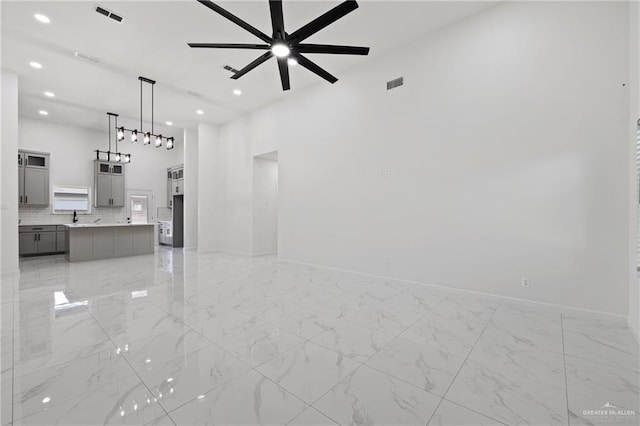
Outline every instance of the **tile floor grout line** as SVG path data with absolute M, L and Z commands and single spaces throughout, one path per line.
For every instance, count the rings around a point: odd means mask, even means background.
M 568 389 L 567 371 L 566 364 L 566 358 L 565 345 L 564 332 L 563 315 L 561 311 L 560 316 L 561 334 L 562 338 L 563 358 L 564 373 L 565 385 L 565 393 L 567 412 L 567 425 L 570 426 L 571 423 L 570 418 L 569 404 Z
M 493 311 L 490 317 L 475 341 L 472 347 L 457 371 L 443 395 L 436 408 L 433 412 L 426 425 L 429 425 L 435 414 L 439 408 L 443 400 L 445 400 L 446 396 L 453 385 L 459 374 L 466 364 L 471 354 L 487 328 L 490 324 L 494 316 L 498 309 L 503 305 L 501 301 Z M 484 416 L 494 420 L 496 420 L 489 416 Z
M 352 360 L 360 363 L 356 368 L 344 377 L 339 380 L 336 384 L 312 401 L 308 405 L 327 417 L 340 426 L 340 423 L 322 411 L 317 407 L 313 405 L 330 392 L 341 383 L 342 383 L 344 379 L 353 374 L 363 366 L 374 369 L 376 371 L 387 376 L 397 379 L 393 376 L 373 368 L 365 364 L 368 361 L 383 350 L 387 346 L 398 338 L 405 331 L 429 313 L 427 312 L 422 315 L 408 326 L 406 329 L 391 339 L 385 344 L 381 346 L 379 350 L 365 360 L 363 361 Z M 414 385 L 410 385 L 437 397 L 437 395 L 419 388 Z M 361 324 L 357 324 L 372 331 L 377 332 L 377 330 L 373 330 Z M 446 297 L 435 305 L 436 306 L 443 301 Z M 406 383 L 402 379 L 401 382 Z M 388 335 L 388 333 L 382 333 Z
M 496 422 L 506 426 L 510 425 L 502 421 L 500 421 L 492 417 L 477 411 L 477 410 L 468 407 L 463 405 L 460 403 L 447 399 L 443 397 L 443 400 L 448 402 L 449 403 L 453 404 L 465 409 L 473 412 L 483 417 L 485 417 Z
M 154 399 L 156 399 L 153 393 L 133 366 L 130 362 L 126 357 L 122 355 L 123 360 L 124 360 L 138 378 L 143 385 L 148 391 Z M 100 323 L 93 313 L 93 312 L 89 311 L 89 313 L 96 323 L 117 349 L 119 346 L 111 337 Z M 162 405 L 158 401 L 158 405 L 175 426 L 176 424 Z M 158 419 L 158 418 L 150 420 L 150 421 L 154 421 Z

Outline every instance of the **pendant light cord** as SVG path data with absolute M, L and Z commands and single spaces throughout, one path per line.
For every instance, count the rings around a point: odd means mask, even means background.
M 143 126 L 143 82 L 144 81 L 140 80 L 140 130 L 144 135 Z
M 107 152 L 110 152 L 111 146 L 111 115 L 109 115 L 109 138 L 108 136 L 109 151 Z

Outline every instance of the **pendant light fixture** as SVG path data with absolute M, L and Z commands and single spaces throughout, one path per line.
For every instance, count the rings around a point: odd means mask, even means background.
M 136 143 L 138 139 L 138 133 L 142 133 L 144 135 L 143 140 L 143 145 L 149 145 L 153 136 L 155 141 L 155 146 L 159 148 L 163 145 L 163 139 L 167 141 L 166 146 L 167 151 L 174 148 L 173 137 L 165 137 L 160 134 L 156 135 L 154 132 L 154 87 L 156 81 L 140 76 L 138 78 L 140 82 L 140 129 L 128 129 L 124 127 L 117 127 L 116 123 L 117 140 L 120 141 L 124 140 L 126 132 L 131 133 L 131 142 Z M 151 131 L 144 132 L 143 127 L 143 83 L 151 84 Z
M 124 138 L 124 134 L 123 127 L 118 128 L 117 118 L 118 120 L 118 114 L 107 112 L 109 122 L 108 131 L 108 151 L 95 150 L 97 160 L 111 161 L 129 163 L 131 160 L 131 155 L 126 153 L 121 153 L 118 148 L 118 142 Z M 115 144 L 115 150 L 113 153 L 111 150 L 111 140 L 112 118 L 116 119 L 115 120 L 116 137 Z

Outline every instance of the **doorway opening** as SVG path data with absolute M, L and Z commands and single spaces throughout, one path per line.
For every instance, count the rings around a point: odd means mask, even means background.
M 268 153 L 262 154 L 254 157 L 253 168 L 253 186 L 254 190 L 253 197 L 253 255 L 264 255 L 277 254 L 278 240 L 278 151 L 273 151 Z
M 135 224 L 148 224 L 154 222 L 153 192 L 149 190 L 127 190 L 126 216 L 127 220 Z

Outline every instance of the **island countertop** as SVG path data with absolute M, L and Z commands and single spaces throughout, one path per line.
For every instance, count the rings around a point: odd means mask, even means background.
M 97 228 L 118 227 L 135 227 L 154 226 L 154 223 L 141 224 L 117 223 L 77 223 L 73 224 L 65 224 L 64 226 L 71 229 L 82 228 Z

